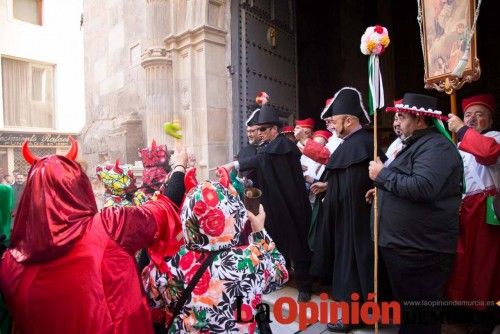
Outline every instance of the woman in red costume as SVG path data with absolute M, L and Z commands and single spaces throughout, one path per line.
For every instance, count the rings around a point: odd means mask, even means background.
M 24 158 L 32 165 L 18 209 L 11 237 L 10 247 L 4 254 L 0 263 L 0 288 L 14 320 L 14 332 L 34 334 L 105 333 L 153 333 L 151 318 L 144 295 L 141 291 L 138 275 L 133 255 L 139 248 L 149 247 L 151 261 L 164 266 L 163 258 L 176 252 L 180 246 L 178 236 L 181 231 L 177 208 L 184 194 L 183 178 L 187 159 L 186 153 L 182 149 L 174 158 L 176 167 L 166 194 L 139 207 L 107 208 L 98 212 L 89 179 L 74 160 L 77 154 L 77 143 L 71 138 L 72 148 L 66 156 L 51 155 L 40 158 L 31 155 L 26 142 L 23 146 Z

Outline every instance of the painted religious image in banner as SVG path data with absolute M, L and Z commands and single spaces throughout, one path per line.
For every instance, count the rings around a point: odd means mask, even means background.
M 468 46 L 468 41 L 471 30 L 474 14 L 475 5 L 473 0 L 422 0 L 422 5 L 424 20 L 424 25 L 425 61 L 427 79 L 436 79 L 453 74 L 457 75 L 459 66 L 464 66 L 466 61 L 465 71 L 472 71 L 472 60 L 475 56 L 475 42 L 473 38 L 471 45 L 470 52 L 467 52 Z M 459 63 L 463 58 L 463 64 Z

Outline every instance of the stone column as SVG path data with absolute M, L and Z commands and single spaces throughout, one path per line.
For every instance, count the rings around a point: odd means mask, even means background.
M 188 151 L 195 154 L 197 161 L 198 179 L 207 178 L 212 168 L 232 160 L 229 152 L 232 131 L 231 112 L 228 108 L 228 102 L 231 98 L 228 93 L 228 73 L 226 67 L 226 44 L 228 37 L 226 29 L 229 19 L 226 15 L 225 8 L 226 2 L 222 0 L 186 0 L 174 2 L 175 21 L 171 32 L 164 40 L 167 52 L 172 52 L 173 66 L 173 85 L 175 92 L 173 99 L 175 114 L 182 122 L 184 133 L 183 141 Z
M 151 143 L 152 139 L 156 139 L 158 144 L 167 144 L 169 149 L 173 148 L 173 139 L 168 137 L 162 130 L 162 123 L 173 120 L 172 96 L 172 62 L 170 53 L 168 53 L 164 46 L 163 40 L 166 35 L 170 34 L 171 28 L 171 4 L 169 0 L 146 0 L 147 5 L 146 12 L 146 47 L 142 55 L 141 64 L 146 72 L 146 109 L 144 114 L 147 146 Z

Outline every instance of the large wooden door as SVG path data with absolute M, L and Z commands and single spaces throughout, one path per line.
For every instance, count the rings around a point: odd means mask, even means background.
M 236 125 L 234 131 L 234 147 L 236 151 L 242 146 L 246 144 L 245 121 L 255 106 L 255 96 L 260 91 L 266 91 L 270 96 L 270 103 L 280 110 L 280 115 L 285 122 L 298 113 L 297 93 L 297 77 L 295 0 L 233 0 L 232 38 L 233 46 L 232 53 L 233 73 L 233 113 Z

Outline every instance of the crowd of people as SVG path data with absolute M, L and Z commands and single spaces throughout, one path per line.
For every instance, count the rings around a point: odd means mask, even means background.
M 332 300 L 350 303 L 367 301 L 374 290 L 374 267 L 373 226 L 375 217 L 379 222 L 380 285 L 380 299 L 400 301 L 403 313 L 400 333 L 440 333 L 441 309 L 437 302 L 447 300 L 484 302 L 465 305 L 481 313 L 488 309 L 488 302 L 500 300 L 500 225 L 495 207 L 500 189 L 500 133 L 492 130 L 495 107 L 493 96 L 485 94 L 463 99 L 463 120 L 454 114 L 444 115 L 437 107 L 437 98 L 408 92 L 385 111 L 394 113 L 395 141 L 374 159 L 374 138 L 367 126 L 371 121 L 357 88 L 343 87 L 326 104 L 320 115 L 326 128 L 317 130 L 313 119 L 296 120 L 294 127 L 284 125 L 266 92 L 259 93 L 256 106 L 246 122 L 248 143 L 234 159 L 217 168 L 218 180 L 197 181 L 186 150 L 178 143 L 171 158 L 165 145 L 155 144 L 139 151 L 145 168 L 141 187 L 137 187 L 132 170 L 118 162 L 98 167 L 96 174 L 107 190 L 102 210 L 98 209 L 90 179 L 75 160 L 78 151 L 76 141 L 67 155 L 34 156 L 25 142 L 22 153 L 31 167 L 22 192 L 10 184 L 1 185 L 1 231 L 5 248 L 0 265 L 0 290 L 4 303 L 1 315 L 9 313 L 13 322 L 2 316 L 0 333 L 270 333 L 266 322 L 252 319 L 262 308 L 263 295 L 280 288 L 292 275 L 298 289 L 297 302 L 310 302 L 315 281 L 330 281 Z M 246 211 L 240 186 L 260 188 L 262 196 L 258 214 Z M 338 321 L 327 324 L 331 332 L 349 332 L 353 326 L 339 308 Z M 450 139 L 443 122 L 459 141 L 457 146 Z M 429 306 L 404 303 L 427 301 Z M 4 183 L 12 183 L 11 177 L 4 177 Z

